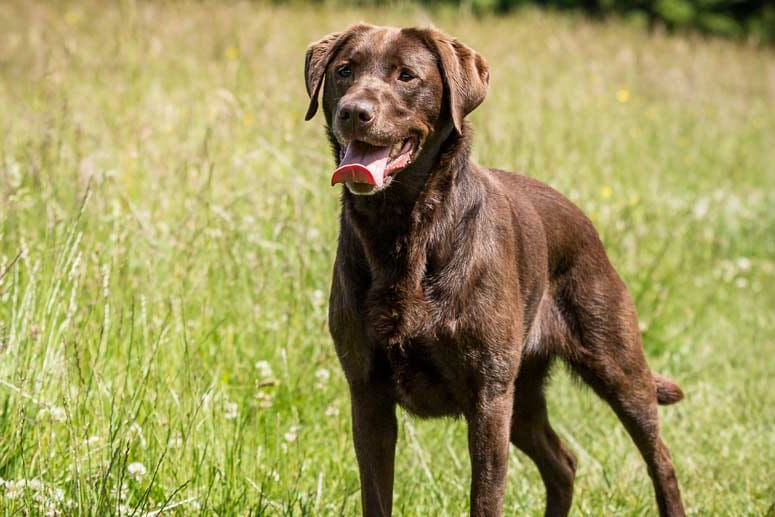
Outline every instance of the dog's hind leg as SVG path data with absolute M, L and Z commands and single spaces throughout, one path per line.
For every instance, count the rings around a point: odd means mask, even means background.
M 678 401 L 682 395 L 679 388 L 665 379 L 656 379 L 648 366 L 644 355 L 633 304 L 626 292 L 612 293 L 608 291 L 604 310 L 593 302 L 575 307 L 576 325 L 580 342 L 572 357 L 567 358 L 572 369 L 602 398 L 608 402 L 634 441 L 645 461 L 654 486 L 659 510 L 661 516 L 677 517 L 685 515 L 674 467 L 669 451 L 660 436 L 658 408 L 658 393 L 664 404 Z
M 660 437 L 656 392 L 651 372 L 647 367 L 639 372 L 629 372 L 625 375 L 621 370 L 613 371 L 608 368 L 597 368 L 572 363 L 572 367 L 582 379 L 594 389 L 597 394 L 607 401 L 623 424 L 638 448 L 646 463 L 655 489 L 660 515 L 674 517 L 684 515 L 680 493 L 672 460 L 668 449 Z
M 575 457 L 561 441 L 549 423 L 544 392 L 544 384 L 550 367 L 549 358 L 534 359 L 526 358 L 523 362 L 515 387 L 515 401 L 511 431 L 511 442 L 528 456 L 538 468 L 546 489 L 546 516 L 564 516 L 568 514 L 572 501 L 576 462 Z

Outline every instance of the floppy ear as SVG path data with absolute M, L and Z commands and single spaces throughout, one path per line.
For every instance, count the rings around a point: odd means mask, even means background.
M 489 82 L 489 66 L 482 56 L 469 47 L 455 39 L 449 37 L 435 29 L 429 29 L 432 41 L 438 53 L 442 75 L 448 92 L 449 107 L 454 127 L 458 133 L 462 134 L 463 121 L 464 117 L 480 105 L 486 95 Z
M 309 106 L 304 120 L 310 120 L 315 114 L 318 108 L 318 95 L 324 79 L 326 69 L 333 58 L 346 41 L 354 34 L 368 28 L 366 24 L 359 24 L 351 27 L 346 31 L 331 33 L 319 41 L 311 44 L 306 51 L 305 66 L 305 80 L 307 92 L 310 98 Z

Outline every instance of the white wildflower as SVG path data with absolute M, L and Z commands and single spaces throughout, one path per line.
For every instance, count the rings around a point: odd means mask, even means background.
M 224 236 L 224 232 L 219 228 L 206 228 L 204 233 L 209 237 L 213 238 L 214 239 L 219 239 L 223 237 Z
M 182 447 L 183 443 L 182 436 L 181 438 L 180 434 L 175 434 L 169 439 L 168 444 L 168 448 L 178 448 Z
M 752 264 L 751 260 L 747 257 L 743 256 L 744 257 L 739 257 L 736 262 L 736 264 L 739 270 L 744 273 L 749 271 L 751 268 Z
M 224 419 L 231 420 L 237 418 L 238 414 L 238 404 L 233 402 L 226 402 L 225 404 Z
M 49 408 L 49 412 L 53 421 L 60 422 L 64 422 L 66 419 L 66 412 L 64 408 L 60 407 L 53 407 L 53 406 Z
M 262 409 L 266 409 L 272 406 L 273 401 L 272 400 L 272 396 L 268 393 L 262 390 L 256 391 L 256 397 L 259 401 L 258 406 Z
M 30 480 L 22 479 L 15 481 L 11 480 L 5 481 L 5 490 L 4 497 L 8 499 L 15 499 L 24 495 L 26 489 L 36 492 L 43 490 L 44 486 L 42 482 L 38 479 L 35 478 Z
M 332 404 L 328 406 L 325 410 L 325 416 L 331 418 L 337 417 L 340 413 L 339 408 Z
M 703 197 L 698 199 L 694 206 L 692 210 L 695 219 L 701 220 L 705 218 L 709 211 L 711 199 Z
M 324 368 L 320 368 L 315 372 L 315 376 L 318 380 L 318 385 L 324 385 L 329 381 L 331 374 L 330 370 Z
M 127 471 L 130 477 L 136 481 L 140 481 L 147 473 L 147 469 L 142 463 L 138 462 L 132 462 L 127 467 Z
M 288 431 L 284 434 L 284 438 L 286 441 L 291 443 L 296 441 L 299 428 L 298 426 L 291 426 Z
M 260 360 L 255 363 L 255 367 L 258 372 L 259 377 L 268 378 L 273 376 L 273 372 L 271 366 L 268 361 L 264 360 Z
M 4 497 L 7 499 L 15 499 L 22 495 L 24 490 L 24 485 L 20 485 L 19 483 L 12 480 L 9 480 L 4 483 L 5 487 Z
M 33 491 L 39 491 L 43 489 L 44 487 L 43 483 L 38 479 L 37 478 L 33 478 L 33 479 L 25 481 L 27 488 L 28 488 Z
M 63 489 L 61 488 L 55 488 L 51 493 L 51 495 L 52 499 L 58 502 L 60 502 L 64 501 L 64 498 L 65 494 Z

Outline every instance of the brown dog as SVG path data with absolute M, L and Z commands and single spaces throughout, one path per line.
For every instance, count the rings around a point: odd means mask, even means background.
M 567 515 L 571 504 L 576 460 L 549 425 L 543 387 L 553 358 L 560 357 L 614 409 L 646 461 L 661 515 L 679 516 L 684 513 L 674 469 L 667 447 L 660 438 L 657 405 L 675 403 L 684 396 L 676 384 L 651 372 L 645 360 L 633 301 L 608 259 L 593 225 L 570 201 L 546 185 L 529 178 L 479 166 L 469 161 L 470 131 L 463 118 L 483 101 L 488 87 L 488 65 L 475 51 L 433 29 L 396 29 L 359 24 L 309 46 L 304 70 L 310 101 L 307 120 L 315 115 L 321 86 L 328 134 L 338 166 L 331 183 L 344 183 L 339 241 L 330 299 L 329 326 L 350 388 L 354 442 L 360 472 L 363 513 L 370 516 L 391 514 L 395 443 L 397 434 L 396 404 L 421 417 L 464 415 L 467 421 L 472 474 L 471 515 L 502 515 L 510 441 L 535 461 L 546 487 L 546 515 Z

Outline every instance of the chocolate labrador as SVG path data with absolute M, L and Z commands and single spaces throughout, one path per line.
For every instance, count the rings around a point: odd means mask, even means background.
M 488 63 L 472 49 L 434 29 L 390 28 L 359 24 L 314 42 L 306 52 L 305 77 L 310 100 L 306 120 L 316 115 L 320 88 L 328 135 L 337 165 L 331 184 L 343 184 L 339 239 L 330 298 L 329 327 L 350 388 L 354 444 L 359 467 L 364 515 L 391 515 L 395 447 L 397 435 L 396 404 L 421 417 L 465 416 L 471 465 L 470 513 L 477 516 L 502 514 L 510 442 L 533 459 L 546 487 L 546 515 L 566 515 L 571 506 L 576 460 L 549 424 L 543 388 L 553 359 L 559 357 L 612 407 L 642 454 L 653 482 L 660 515 L 684 515 L 676 474 L 668 449 L 660 437 L 657 405 L 677 402 L 684 396 L 676 383 L 652 373 L 645 360 L 633 300 L 608 259 L 594 226 L 567 198 L 537 180 L 475 164 L 469 158 L 471 131 L 465 117 L 485 99 L 489 78 Z

